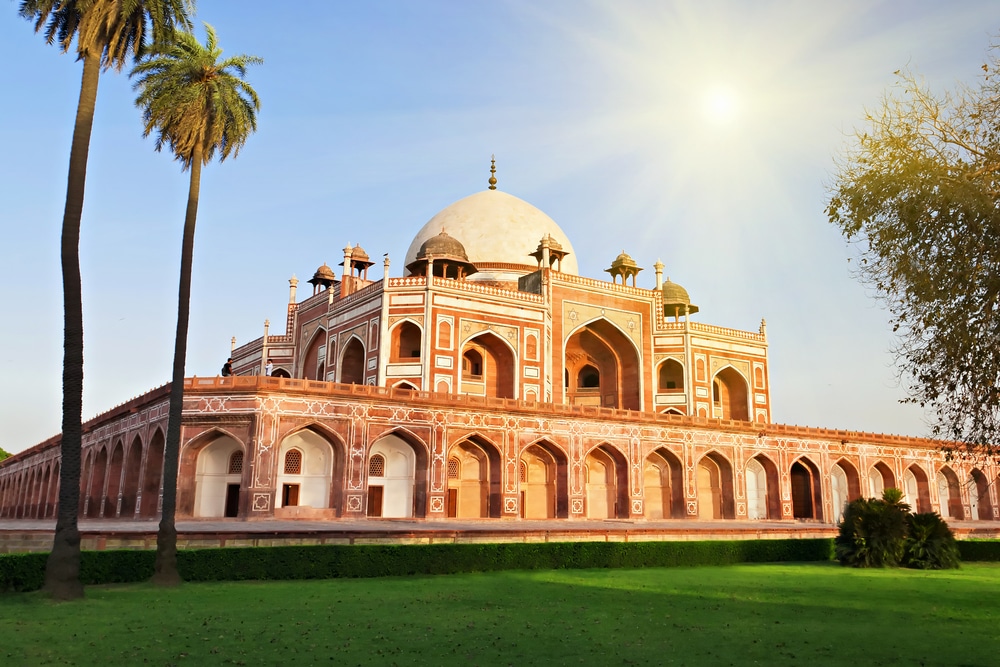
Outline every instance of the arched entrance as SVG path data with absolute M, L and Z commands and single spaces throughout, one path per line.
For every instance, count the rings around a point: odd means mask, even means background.
M 335 454 L 332 445 L 324 438 L 313 430 L 305 429 L 286 436 L 282 441 L 278 450 L 275 509 L 298 507 L 320 509 L 335 508 L 333 504 L 333 481 Z
M 641 410 L 641 377 L 638 352 L 630 339 L 608 320 L 598 319 L 583 326 L 572 333 L 567 340 L 565 347 L 566 402 L 570 404 L 589 405 L 636 410 Z
M 164 445 L 164 434 L 160 429 L 156 429 L 151 440 L 146 452 L 146 460 L 143 470 L 140 505 L 140 516 L 144 518 L 154 518 L 160 513 L 160 493 L 163 467 Z
M 495 334 L 488 332 L 476 336 L 466 342 L 462 350 L 462 362 L 461 393 L 500 398 L 515 398 L 515 370 L 514 355 L 510 347 Z
M 536 443 L 526 448 L 521 455 L 518 468 L 521 496 L 520 501 L 521 517 L 526 519 L 565 518 L 567 514 L 567 472 L 566 457 L 555 448 L 545 443 Z
M 106 477 L 108 458 L 107 448 L 102 447 L 98 452 L 93 465 L 87 511 L 87 516 L 91 518 L 98 518 L 102 516 L 103 502 L 105 495 Z
M 748 519 L 753 520 L 780 519 L 781 515 L 778 474 L 776 465 L 766 456 L 761 454 L 749 459 L 745 471 Z
M 138 495 L 141 479 L 142 443 L 138 435 L 133 440 L 126 455 L 120 517 L 128 519 L 134 518 L 138 505 Z
M 237 516 L 245 454 L 242 445 L 231 436 L 223 435 L 213 440 L 198 452 L 196 464 L 194 501 L 194 516 L 216 518 Z
M 903 480 L 904 502 L 910 505 L 913 511 L 923 513 L 932 511 L 931 508 L 928 479 L 925 473 L 918 465 L 914 464 L 904 471 Z
M 649 520 L 674 519 L 681 519 L 685 517 L 685 508 L 683 494 L 683 468 L 680 461 L 674 454 L 663 448 L 659 448 L 650 454 L 646 459 L 644 467 L 644 517 Z
M 714 416 L 723 419 L 749 421 L 749 394 L 747 380 L 737 371 L 731 367 L 726 367 L 717 373 L 713 381 Z
M 123 443 L 120 439 L 114 447 L 109 465 L 107 491 L 103 511 L 104 518 L 116 518 L 118 511 L 118 500 L 121 489 L 122 474 L 124 459 L 124 447 Z
M 418 450 L 412 445 L 397 434 L 391 433 L 380 438 L 373 443 L 369 454 L 368 477 L 367 515 L 371 517 L 404 518 L 425 515 L 424 500 L 426 496 L 426 454 L 421 448 L 419 457 L 422 464 L 418 466 Z M 417 493 L 417 479 L 418 467 L 420 471 L 420 494 Z
M 822 497 L 818 469 L 809 459 L 802 457 L 790 467 L 790 477 L 793 513 L 793 517 L 797 519 L 811 519 L 822 520 Z
M 390 362 L 395 363 L 408 361 L 412 362 L 420 360 L 421 355 L 421 349 L 422 337 L 420 328 L 414 323 L 408 320 L 400 323 L 391 330 L 390 357 Z
M 978 469 L 973 468 L 970 472 L 970 476 L 967 484 L 970 500 L 971 519 L 988 520 L 993 520 L 992 506 L 989 493 L 989 484 L 984 474 Z
M 468 439 L 455 444 L 449 452 L 447 467 L 448 484 L 446 498 L 446 513 L 448 517 L 463 518 L 475 518 L 500 517 L 500 460 L 499 453 L 492 445 Z
M 939 512 L 943 518 L 953 518 L 964 521 L 965 515 L 961 497 L 960 486 L 957 475 L 947 466 L 942 466 L 937 475 L 937 482 L 939 501 Z
M 892 488 L 896 487 L 895 477 L 888 465 L 883 462 L 879 461 L 869 470 L 869 487 L 870 497 L 875 498 L 881 498 L 883 493 L 886 488 Z
M 628 469 L 627 462 L 622 454 L 608 444 L 597 446 L 586 455 L 584 468 L 586 491 L 586 516 L 591 519 L 627 518 L 629 514 L 628 499 Z
M 365 351 L 364 346 L 360 340 L 356 337 L 351 337 L 345 347 L 341 357 L 340 368 L 340 382 L 344 384 L 364 384 L 365 372 Z
M 314 380 L 325 380 L 325 365 L 327 338 L 327 333 L 325 329 L 320 328 L 315 333 L 312 340 L 307 348 L 302 362 L 303 374 L 303 379 Z
M 731 463 L 722 456 L 716 452 L 709 452 L 698 462 L 697 471 L 698 519 L 730 519 L 735 518 L 735 511 L 733 493 L 733 479 Z

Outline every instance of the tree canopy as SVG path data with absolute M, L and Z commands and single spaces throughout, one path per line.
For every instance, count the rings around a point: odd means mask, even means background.
M 2 461 L 10 457 L 12 455 L 11 454 L 2 448 L 0 448 L 0 461 Z
M 863 126 L 854 132 L 852 144 L 839 158 L 826 212 L 829 219 L 859 251 L 857 275 L 886 304 L 897 339 L 895 352 L 909 401 L 928 409 L 932 415 L 931 436 L 942 439 L 948 455 L 1000 456 L 1000 217 L 1000 49 L 994 48 L 975 85 L 959 84 L 951 91 L 933 92 L 921 78 L 909 71 L 896 72 L 898 79 L 874 109 L 865 112 Z

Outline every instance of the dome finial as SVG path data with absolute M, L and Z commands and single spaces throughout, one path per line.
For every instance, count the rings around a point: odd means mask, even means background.
M 495 176 L 496 171 L 495 166 L 495 155 L 491 155 L 491 169 L 490 167 L 491 176 L 489 180 L 489 190 L 496 190 L 497 180 Z

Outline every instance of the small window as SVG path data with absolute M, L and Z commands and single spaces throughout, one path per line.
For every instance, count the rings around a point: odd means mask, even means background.
M 448 462 L 448 479 L 460 479 L 460 461 L 455 457 L 451 457 Z
M 369 477 L 380 477 L 384 476 L 385 466 L 385 459 L 381 454 L 377 454 L 371 457 L 369 467 Z
M 519 478 L 521 483 L 527 483 L 527 467 L 524 461 L 521 461 L 519 465 Z
M 228 469 L 228 474 L 242 474 L 243 470 L 244 455 L 243 451 L 234 451 L 230 458 Z
M 292 449 L 286 453 L 284 463 L 284 474 L 301 474 L 302 462 L 302 452 L 296 449 Z
M 475 350 L 467 350 L 463 355 L 463 363 L 462 368 L 464 376 L 478 377 L 482 377 L 482 356 Z

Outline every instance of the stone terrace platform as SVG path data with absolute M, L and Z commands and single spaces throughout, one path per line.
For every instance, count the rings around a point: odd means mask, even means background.
M 704 540 L 829 538 L 835 536 L 836 528 L 829 524 L 793 521 L 740 522 L 736 521 L 663 521 L 659 522 L 619 520 L 591 521 L 499 521 L 495 520 L 423 521 L 382 519 L 372 520 L 339 519 L 335 522 L 266 520 L 248 521 L 218 520 L 178 521 L 178 545 L 181 549 L 328 544 L 401 544 L 619 541 L 697 541 Z M 85 520 L 79 523 L 83 550 L 155 549 L 157 521 Z M 0 522 L 0 553 L 41 552 L 51 549 L 54 521 L 4 520 Z M 1000 522 L 953 522 L 952 527 L 959 539 L 978 538 L 1000 538 Z

